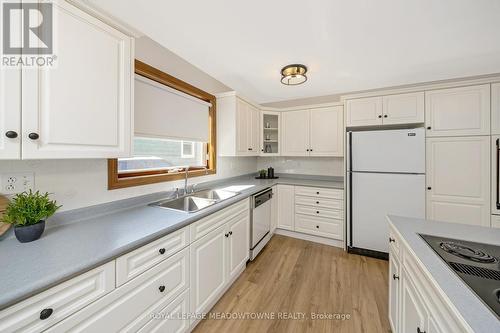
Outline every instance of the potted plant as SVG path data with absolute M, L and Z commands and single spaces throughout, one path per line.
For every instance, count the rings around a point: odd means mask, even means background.
M 45 219 L 53 215 L 61 206 L 57 206 L 56 201 L 50 199 L 48 193 L 42 194 L 38 191 L 34 192 L 30 190 L 29 192 L 24 192 L 16 195 L 6 208 L 3 218 L 4 222 L 14 225 L 14 230 L 16 238 L 22 243 L 30 242 L 40 238 L 45 228 Z

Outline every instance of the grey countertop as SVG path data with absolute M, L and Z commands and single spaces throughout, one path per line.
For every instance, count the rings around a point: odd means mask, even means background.
M 500 229 L 448 223 L 395 216 L 389 216 L 389 220 L 406 243 L 412 250 L 429 273 L 474 332 L 483 333 L 500 332 L 500 321 L 495 315 L 476 295 L 446 264 L 418 234 L 425 234 L 489 244 L 500 245 Z
M 114 259 L 119 256 L 166 235 L 275 184 L 286 184 L 343 189 L 343 178 L 335 177 L 292 175 L 285 174 L 274 180 L 258 180 L 249 175 L 199 184 L 198 189 L 234 187 L 241 194 L 195 213 L 185 213 L 148 206 L 152 202 L 157 201 L 170 195 L 165 192 L 59 213 L 47 221 L 47 228 L 39 240 L 29 243 L 19 243 L 12 234 L 0 241 L 0 311 L 5 308 L 53 286 Z

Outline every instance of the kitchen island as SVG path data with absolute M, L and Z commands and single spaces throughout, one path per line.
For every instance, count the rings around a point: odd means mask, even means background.
M 489 244 L 500 246 L 500 229 L 440 222 L 396 216 L 388 216 L 390 227 L 389 317 L 393 332 L 425 332 L 429 333 L 440 332 L 470 332 L 481 333 L 500 332 L 500 320 L 496 315 L 464 282 L 426 242 L 420 235 L 430 235 L 472 242 Z

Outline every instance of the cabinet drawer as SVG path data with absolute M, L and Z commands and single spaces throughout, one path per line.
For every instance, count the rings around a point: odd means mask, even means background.
M 299 214 L 296 214 L 295 219 L 295 231 L 300 232 L 341 240 L 343 239 L 343 220 L 330 219 L 318 217 Z
M 338 199 L 343 200 L 343 190 L 336 189 L 322 188 L 312 187 L 308 187 L 296 186 L 295 189 L 295 194 L 298 195 L 315 197 L 324 198 Z
M 295 209 L 295 213 L 315 216 L 327 218 L 339 219 L 343 219 L 343 211 L 339 210 L 335 210 L 324 208 L 306 206 L 296 205 Z
M 311 206 L 316 207 L 320 207 L 339 210 L 343 210 L 344 205 L 342 200 L 334 199 L 320 198 L 316 198 L 308 196 L 306 196 L 296 195 L 295 199 L 295 203 L 301 205 Z
M 180 333 L 189 331 L 190 320 L 182 317 L 189 313 L 189 288 L 174 300 L 174 301 L 158 312 L 154 314 L 153 319 L 138 331 L 140 333 L 158 333 L 171 332 Z
M 0 312 L 0 332 L 40 332 L 62 320 L 113 290 L 115 286 L 115 280 L 114 261 L 106 264 L 58 285 L 52 288 L 4 310 Z M 41 311 L 45 309 L 53 309 L 52 315 L 44 320 L 40 319 Z
M 117 287 L 121 285 L 162 261 L 189 245 L 189 227 L 184 228 L 146 245 L 122 256 L 116 260 L 116 281 Z
M 190 225 L 191 242 L 200 238 L 224 224 L 236 216 L 245 211 L 249 212 L 249 199 L 246 199 L 234 204 L 220 211 L 210 215 Z
M 163 261 L 134 279 L 126 283 L 114 291 L 66 319 L 48 330 L 49 332 L 135 332 L 151 320 L 151 314 L 159 311 L 164 308 L 189 287 L 189 262 L 188 247 L 168 259 Z

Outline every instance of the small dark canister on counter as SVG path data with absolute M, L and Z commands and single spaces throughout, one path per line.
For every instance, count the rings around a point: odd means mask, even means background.
M 270 179 L 274 178 L 274 168 L 270 167 L 269 167 L 267 171 L 267 174 L 268 178 L 272 178 Z

